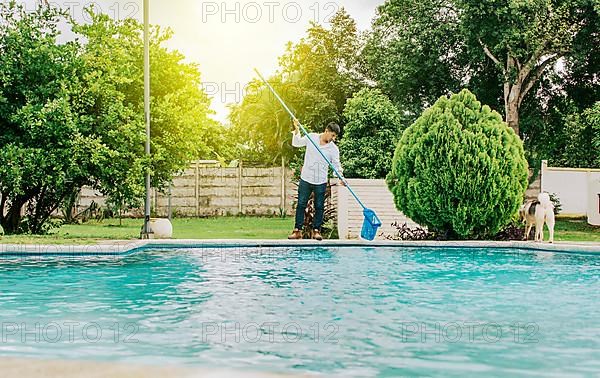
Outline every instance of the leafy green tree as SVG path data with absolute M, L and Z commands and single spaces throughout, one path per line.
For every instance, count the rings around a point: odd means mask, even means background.
M 591 129 L 591 134 L 592 138 L 590 150 L 590 154 L 592 159 L 596 159 L 589 165 L 595 167 L 600 167 L 600 101 L 597 101 L 594 106 L 584 112 L 583 117 L 583 121 L 586 126 L 584 127 Z
M 12 1 L 8 3 L 0 3 L 0 192 L 0 222 L 7 233 L 22 231 L 43 232 L 48 219 L 64 198 L 76 188 L 90 182 L 88 173 L 89 161 L 98 155 L 99 145 L 78 130 L 77 117 L 71 106 L 71 95 L 81 90 L 77 78 L 81 63 L 78 58 L 78 47 L 76 43 L 56 44 L 58 33 L 57 24 L 67 16 L 62 12 L 51 8 L 39 8 L 33 12 L 26 12 L 24 7 Z M 22 207 L 27 204 L 24 220 L 21 213 Z
M 425 111 L 403 134 L 397 146 L 387 183 L 394 196 L 396 207 L 416 222 L 450 238 L 484 238 L 494 235 L 510 222 L 520 206 L 527 184 L 528 171 L 522 143 L 514 131 L 505 124 L 499 114 L 478 102 L 475 96 L 466 89 L 448 98 L 443 96 L 430 108 Z
M 191 159 L 203 157 L 216 157 L 215 153 L 221 141 L 222 127 L 209 118 L 209 99 L 201 89 L 200 73 L 196 65 L 183 62 L 184 56 L 176 51 L 169 51 L 161 45 L 172 37 L 172 31 L 153 27 L 151 45 L 151 141 L 152 161 L 148 162 L 144 154 L 143 87 L 143 54 L 142 25 L 133 19 L 116 21 L 103 14 L 90 13 L 91 23 L 78 25 L 73 30 L 87 39 L 82 57 L 86 62 L 89 70 L 87 87 L 93 92 L 84 95 L 96 99 L 86 111 L 96 118 L 91 120 L 97 128 L 97 119 L 104 119 L 103 128 L 98 130 L 103 142 L 111 147 L 113 154 L 105 163 L 97 188 L 118 203 L 123 203 L 130 207 L 140 205 L 145 190 L 143 176 L 145 165 L 150 164 L 152 171 L 152 186 L 164 189 L 174 173 L 187 167 Z M 108 109 L 112 117 L 105 116 Z M 102 114 L 95 113 L 98 109 Z
M 340 142 L 340 152 L 344 167 L 344 176 L 351 178 L 365 178 L 369 179 L 384 178 L 389 173 L 396 144 L 402 132 L 402 121 L 399 111 L 385 95 L 379 89 L 364 89 L 356 93 L 347 103 L 343 114 L 346 122 L 343 137 Z
M 359 73 L 359 54 L 361 42 L 355 22 L 343 8 L 331 20 L 331 25 L 329 29 L 312 22 L 305 37 L 295 44 L 289 43 L 284 54 L 279 60 L 280 70 L 269 79 L 271 83 L 305 126 L 314 131 L 322 131 L 329 122 L 341 122 L 343 109 L 346 102 L 362 85 Z M 231 106 L 230 121 L 232 125 L 232 134 L 238 143 L 238 157 L 266 164 L 278 164 L 283 156 L 289 162 L 297 157 L 299 150 L 291 148 L 290 139 L 291 120 L 289 116 L 264 85 L 259 81 L 253 81 L 247 88 L 247 93 L 241 104 Z
M 306 36 L 295 44 L 288 43 L 285 54 L 279 60 L 282 75 L 285 81 L 304 91 L 316 91 L 334 103 L 338 117 L 337 121 L 341 121 L 341 115 L 347 100 L 357 91 L 364 86 L 362 77 L 360 73 L 360 62 L 359 53 L 363 44 L 355 22 L 343 7 L 331 18 L 329 29 L 315 23 L 311 23 Z M 324 127 L 326 123 L 319 125 Z
M 568 138 L 565 141 L 564 153 L 561 158 L 554 161 L 560 161 L 554 165 L 573 167 L 591 167 L 596 165 L 598 158 L 600 154 L 600 150 L 594 147 L 593 138 L 598 129 L 594 130 L 594 122 L 598 122 L 598 115 L 592 111 L 598 111 L 597 107 L 588 110 L 581 114 L 574 114 L 569 116 L 566 121 L 565 134 Z
M 589 148 L 591 138 L 588 127 L 580 127 L 576 120 L 600 98 L 600 87 L 597 78 L 600 73 L 600 49 L 592 47 L 600 43 L 600 36 L 597 32 L 600 27 L 600 17 L 590 17 L 584 25 L 582 30 L 575 39 L 573 52 L 560 62 L 565 67 L 542 78 L 535 97 L 531 96 L 524 102 L 520 124 L 528 158 L 532 166 L 539 168 L 541 160 L 546 159 L 554 166 L 599 167 L 599 165 L 590 163 L 593 159 L 594 151 Z
M 83 25 L 75 24 L 60 10 L 47 6 L 37 8 L 35 12 L 28 12 L 14 1 L 7 4 L 1 3 L 0 44 L 0 157 L 0 222 L 8 233 L 23 232 L 41 233 L 47 230 L 49 215 L 84 185 L 90 185 L 109 195 L 112 202 L 124 206 L 137 206 L 144 196 L 143 175 L 146 167 L 151 167 L 154 187 L 162 188 L 170 181 L 173 174 L 187 166 L 189 160 L 214 154 L 223 138 L 222 128 L 209 117 L 209 100 L 200 87 L 200 76 L 197 66 L 182 62 L 184 57 L 176 51 L 169 51 L 160 45 L 172 35 L 154 26 L 152 33 L 151 50 L 152 112 L 152 156 L 150 160 L 144 154 L 145 128 L 143 118 L 142 26 L 135 20 L 114 21 L 105 15 L 96 15 L 90 11 L 91 23 Z M 77 40 L 61 44 L 57 42 L 59 22 L 69 22 L 76 35 L 85 39 L 85 45 Z M 27 204 L 24 219 L 20 213 Z
M 555 137 L 546 141 L 548 152 L 545 156 L 550 156 L 549 163 L 554 166 L 579 167 L 593 167 L 597 166 L 596 158 L 600 153 L 600 151 L 594 147 L 593 140 L 595 133 L 593 121 L 594 108 L 593 107 L 581 112 L 576 105 L 568 99 L 561 99 L 563 100 L 550 109 L 544 118 L 546 122 L 543 126 L 548 128 L 555 132 Z
M 238 144 L 239 157 L 259 163 L 268 164 L 280 164 L 281 158 L 285 158 L 289 163 L 299 151 L 291 147 L 291 135 L 292 125 L 290 116 L 262 82 L 255 81 L 247 87 L 246 96 L 240 105 L 231 106 L 230 119 L 233 125 L 232 131 Z M 336 118 L 335 105 L 322 94 L 313 90 L 304 91 L 292 83 L 284 83 L 276 76 L 269 81 L 307 129 L 320 130 L 323 119 L 331 120 Z
M 503 85 L 503 94 L 506 122 L 519 134 L 519 111 L 524 100 L 540 79 L 558 60 L 573 52 L 574 44 L 576 38 L 591 17 L 584 12 L 594 12 L 592 1 L 537 0 L 524 2 L 514 0 L 506 2 L 491 0 L 482 5 L 481 1 L 469 0 L 458 0 L 457 4 L 462 13 L 460 28 L 468 45 L 478 56 L 482 50 L 495 65 L 501 74 Z M 480 49 L 474 49 L 476 43 L 480 44 Z
M 389 0 L 379 9 L 365 56 L 371 74 L 394 100 L 411 104 L 414 114 L 418 114 L 419 103 L 424 109 L 436 98 L 465 86 L 469 87 L 481 98 L 493 106 L 503 105 L 506 122 L 518 133 L 520 110 L 528 96 L 559 60 L 573 59 L 581 46 L 587 51 L 598 45 L 598 35 L 591 32 L 598 16 L 593 0 L 535 0 L 531 1 L 465 0 L 427 1 L 405 0 Z M 587 46 L 581 44 L 583 40 L 587 40 Z
M 444 2 L 408 0 L 389 0 L 379 7 L 370 32 L 365 48 L 362 53 L 365 63 L 364 70 L 390 98 L 398 107 L 407 111 L 415 120 L 425 108 L 430 106 L 441 96 L 459 89 L 466 72 L 462 60 L 456 61 L 463 56 L 458 56 L 461 37 L 457 30 L 457 16 L 454 12 L 440 10 L 445 5 L 450 6 L 452 2 Z

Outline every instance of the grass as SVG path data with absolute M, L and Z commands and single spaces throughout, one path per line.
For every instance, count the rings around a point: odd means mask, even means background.
M 176 218 L 172 220 L 175 239 L 285 239 L 293 226 L 293 218 L 288 218 L 224 217 L 220 218 Z M 100 241 L 107 240 L 123 240 L 138 239 L 143 223 L 143 219 L 123 219 L 123 225 L 119 226 L 119 219 L 110 219 L 99 222 L 93 221 L 77 225 L 64 225 L 49 235 L 36 236 L 32 235 L 8 235 L 0 239 L 0 243 L 27 244 L 95 244 Z
M 585 220 L 577 219 L 557 219 L 555 226 L 554 237 L 555 241 L 575 241 L 580 242 L 584 241 L 591 242 L 600 242 L 600 226 L 590 226 Z M 545 241 L 548 237 L 548 233 L 546 229 L 545 234 Z
M 230 217 L 223 217 L 219 218 L 173 218 L 174 239 L 285 239 L 293 226 L 293 218 L 289 217 L 284 219 L 280 218 Z M 123 225 L 119 227 L 119 220 L 111 219 L 100 222 L 94 221 L 78 225 L 65 225 L 48 235 L 39 236 L 29 235 L 9 235 L 0 239 L 0 243 L 21 244 L 94 244 L 102 241 L 138 239 L 143 220 L 139 219 L 123 219 Z M 555 228 L 555 241 L 600 242 L 600 227 L 589 226 L 584 220 L 576 220 L 558 219 Z M 546 231 L 545 241 L 548 237 Z

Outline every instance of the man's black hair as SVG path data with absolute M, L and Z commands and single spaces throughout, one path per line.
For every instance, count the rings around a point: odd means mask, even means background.
M 330 122 L 326 127 L 326 131 L 334 132 L 335 134 L 340 135 L 341 130 L 339 125 L 333 122 Z

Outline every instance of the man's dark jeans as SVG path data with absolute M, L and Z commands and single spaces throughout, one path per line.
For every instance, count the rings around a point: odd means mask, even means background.
M 308 183 L 300 178 L 298 189 L 298 201 L 295 220 L 295 228 L 301 230 L 303 229 L 305 210 L 311 193 L 314 193 L 315 213 L 313 223 L 313 230 L 320 230 L 323 223 L 325 195 L 326 194 L 327 184 L 325 183 L 317 185 Z

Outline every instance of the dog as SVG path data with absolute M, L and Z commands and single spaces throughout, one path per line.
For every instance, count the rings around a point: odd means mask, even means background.
M 538 242 L 543 242 L 543 227 L 545 222 L 549 232 L 549 243 L 553 243 L 554 239 L 554 227 L 555 223 L 554 206 L 550 199 L 549 193 L 540 193 L 537 200 L 529 201 L 524 203 L 519 212 L 521 220 L 525 223 L 525 231 L 524 240 L 527 240 L 534 223 L 536 228 L 534 241 Z

